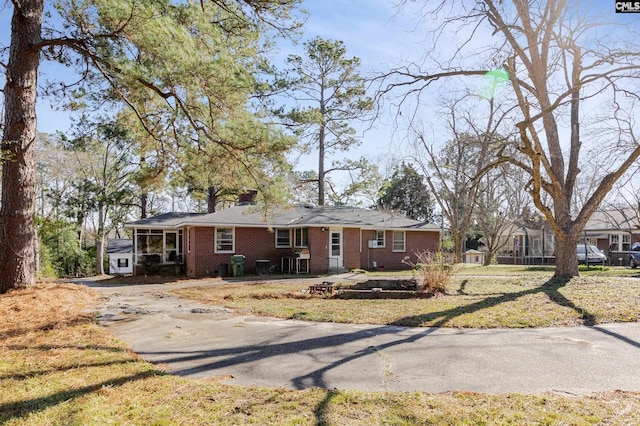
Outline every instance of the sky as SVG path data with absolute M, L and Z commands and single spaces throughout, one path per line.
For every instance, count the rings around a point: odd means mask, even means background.
M 361 59 L 363 74 L 370 75 L 374 72 L 385 69 L 418 51 L 420 47 L 418 41 L 409 41 L 417 38 L 411 29 L 416 25 L 402 14 L 397 14 L 397 10 L 388 0 L 351 0 L 347 1 L 305 0 L 302 5 L 309 13 L 304 32 L 296 46 L 283 40 L 275 54 L 275 61 L 283 61 L 290 53 L 303 54 L 303 41 L 319 36 L 328 39 L 344 41 L 349 58 L 355 56 Z M 347 155 L 356 159 L 365 154 L 370 158 L 388 155 L 392 134 L 391 123 L 380 121 L 374 128 L 362 133 L 369 125 L 360 127 L 363 145 Z M 39 132 L 52 133 L 69 130 L 71 121 L 69 113 L 55 108 L 55 100 L 40 98 L 37 105 L 38 127 Z M 0 43 L 3 47 L 8 45 L 10 19 L 12 9 L 8 2 L 0 2 Z M 40 84 L 47 79 L 59 77 L 68 71 L 60 66 L 43 62 L 41 67 Z M 312 169 L 316 167 L 317 160 L 312 157 L 301 158 L 299 169 Z M 0 76 L 0 83 L 5 84 Z
M 407 0 L 405 9 L 398 9 L 392 0 L 304 0 L 302 5 L 309 13 L 304 31 L 297 46 L 285 41 L 280 44 L 274 59 L 282 62 L 290 53 L 303 54 L 303 41 L 319 36 L 323 38 L 344 41 L 348 57 L 355 56 L 361 59 L 363 75 L 369 75 L 385 71 L 406 61 L 422 61 L 425 47 L 424 38 L 428 23 L 419 19 L 421 2 Z M 398 162 L 407 155 L 402 143 L 407 133 L 395 127 L 393 111 L 387 111 L 374 123 L 373 127 L 356 125 L 360 131 L 362 145 L 345 155 L 355 159 L 363 156 L 384 166 L 390 162 Z M 70 123 L 69 113 L 51 108 L 51 100 L 41 99 L 37 107 L 39 131 L 49 133 L 68 130 Z M 588 6 L 610 19 L 639 23 L 640 15 L 618 15 L 614 13 L 613 1 L 595 0 Z M 7 46 L 11 7 L 8 1 L 0 1 L 0 45 Z M 64 68 L 43 64 L 40 82 L 51 77 L 58 77 L 66 73 Z M 317 160 L 314 156 L 301 157 L 297 170 L 315 169 Z M 440 46 L 444 58 L 447 53 L 447 47 L 454 45 L 456 40 L 445 40 Z M 462 40 L 470 29 L 462 27 L 459 34 L 449 34 L 450 38 Z M 478 34 L 478 43 L 483 43 L 488 35 Z M 5 83 L 0 76 L 0 83 Z
M 400 13 L 389 0 L 357 0 L 341 1 L 338 8 L 335 1 L 317 0 L 305 0 L 303 6 L 309 13 L 304 33 L 296 47 L 283 43 L 281 50 L 282 55 L 290 53 L 303 54 L 303 41 L 319 36 L 324 39 L 339 40 L 344 42 L 347 57 L 358 57 L 361 61 L 361 72 L 363 76 L 370 76 L 385 71 L 409 58 L 415 57 L 421 49 L 420 37 L 414 30 L 416 23 L 404 13 Z M 399 157 L 394 141 L 394 124 L 391 116 L 384 114 L 373 123 L 353 123 L 362 142 L 359 147 L 355 147 L 344 154 L 340 154 L 352 159 L 357 159 L 363 156 L 370 160 L 379 163 L 383 169 L 392 152 L 392 157 Z M 298 166 L 299 170 L 317 169 L 317 156 L 311 154 L 301 158 Z M 329 157 L 326 164 L 331 164 Z

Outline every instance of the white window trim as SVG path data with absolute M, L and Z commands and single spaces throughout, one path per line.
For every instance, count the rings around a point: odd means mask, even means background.
M 216 227 L 214 233 L 214 252 L 217 253 L 235 253 L 235 243 L 236 239 L 235 234 L 235 227 Z M 230 250 L 218 250 L 218 230 L 222 230 L 223 229 L 231 229 L 232 233 L 232 249 Z
M 160 256 L 160 263 L 164 264 L 164 256 L 165 234 L 164 230 L 160 229 L 150 228 L 136 228 L 134 234 L 134 263 L 139 265 L 138 261 L 145 256 L 156 255 Z M 140 249 L 138 245 L 138 241 L 139 235 L 149 235 L 162 236 L 162 244 L 163 248 L 161 253 L 144 253 L 140 252 L 141 248 Z
M 406 252 L 406 231 L 393 231 L 392 234 L 392 251 L 395 252 Z M 402 237 L 403 248 L 400 250 L 396 249 L 396 241 L 395 237 L 396 233 L 398 233 L 402 234 L 403 238 Z
M 599 240 L 595 237 L 587 237 L 587 243 L 590 245 L 597 246 L 597 241 Z
M 624 234 L 610 234 L 609 243 L 613 248 L 612 251 L 617 252 L 623 251 L 622 250 L 623 238 L 620 237 Z M 613 240 L 615 239 L 616 241 Z
M 385 231 L 383 230 L 375 230 L 374 233 L 374 238 L 376 242 L 376 247 L 379 248 L 385 248 L 386 246 L 386 238 Z M 382 235 L 382 244 L 379 243 L 380 239 L 379 238 L 379 233 L 383 234 Z
M 274 233 L 275 235 L 275 247 L 278 248 L 291 248 L 292 246 L 292 236 L 291 229 L 283 228 L 276 228 Z M 289 241 L 287 245 L 284 245 L 278 244 L 278 232 L 288 232 L 289 237 Z

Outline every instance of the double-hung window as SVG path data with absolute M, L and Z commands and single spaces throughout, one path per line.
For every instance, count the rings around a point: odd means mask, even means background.
M 384 248 L 385 246 L 385 231 L 383 230 L 378 230 L 374 231 L 375 235 L 374 234 L 374 239 L 376 242 L 376 247 L 380 248 Z
M 276 248 L 290 248 L 291 246 L 291 233 L 289 229 L 276 229 L 275 232 L 276 244 Z
M 227 228 L 217 227 L 215 234 L 215 253 L 234 253 L 234 228 Z
M 405 232 L 403 231 L 393 231 L 393 252 L 402 252 L 406 251 L 405 236 Z
M 294 246 L 297 247 L 308 247 L 308 228 L 295 228 L 294 233 L 295 236 L 294 241 Z

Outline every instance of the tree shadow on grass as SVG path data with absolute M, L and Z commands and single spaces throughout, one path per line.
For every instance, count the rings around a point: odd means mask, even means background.
M 327 377 L 329 372 L 356 360 L 399 345 L 410 344 L 426 337 L 433 333 L 437 328 L 460 316 L 514 301 L 526 296 L 536 294 L 544 294 L 554 303 L 571 309 L 578 313 L 584 325 L 593 325 L 597 321 L 594 316 L 577 305 L 561 293 L 561 289 L 569 283 L 569 279 L 552 278 L 540 286 L 518 292 L 487 296 L 483 299 L 465 306 L 448 309 L 436 312 L 402 318 L 390 325 L 369 329 L 352 331 L 328 336 L 303 338 L 295 341 L 275 342 L 266 337 L 264 342 L 242 346 L 232 346 L 210 350 L 190 351 L 144 352 L 140 355 L 169 355 L 170 359 L 159 361 L 164 364 L 180 363 L 186 361 L 205 360 L 205 363 L 178 371 L 180 375 L 189 375 L 262 361 L 285 354 L 308 353 L 316 349 L 325 349 L 329 347 L 338 347 L 349 343 L 363 340 L 373 336 L 388 335 L 393 337 L 386 342 L 360 349 L 327 363 L 320 363 L 311 371 L 307 370 L 290 380 L 295 389 L 304 389 L 312 387 L 329 388 Z M 322 401 L 318 403 L 314 410 L 318 424 L 329 424 L 328 411 L 338 392 L 328 391 Z M 401 336 L 402 329 L 396 326 L 422 325 L 426 323 L 434 324 L 433 326 L 407 336 Z M 609 335 L 636 347 L 640 347 L 638 342 L 612 332 L 604 331 Z M 601 331 L 597 326 L 595 330 Z
M 48 408 L 73 399 L 98 391 L 104 387 L 109 387 L 120 386 L 132 382 L 164 374 L 157 371 L 151 370 L 124 377 L 108 380 L 98 383 L 74 389 L 60 391 L 46 396 L 5 403 L 0 404 L 0 424 L 4 424 L 13 419 L 18 419 L 26 416 L 32 413 L 42 411 Z
M 16 373 L 3 375 L 0 375 L 0 380 L 23 380 L 43 376 L 50 374 L 63 372 L 85 368 L 101 367 L 114 366 L 131 364 L 137 362 L 136 360 L 116 360 L 110 361 L 88 363 L 74 364 L 74 366 L 51 368 L 20 373 Z
M 541 286 L 513 293 L 506 293 L 485 298 L 479 301 L 464 306 L 456 307 L 442 311 L 405 317 L 393 322 L 392 325 L 403 326 L 424 326 L 424 324 L 430 324 L 434 327 L 442 327 L 455 318 L 466 314 L 470 314 L 481 310 L 494 307 L 506 303 L 512 302 L 524 296 L 542 293 L 546 294 L 548 298 L 561 306 L 569 307 L 581 315 L 583 325 L 595 325 L 595 317 L 589 313 L 577 306 L 558 291 L 569 283 L 570 278 L 557 278 L 555 277 L 550 279 Z M 461 294 L 468 295 L 463 286 L 459 292 Z M 467 282 L 462 282 L 465 286 Z
M 327 390 L 325 396 L 323 399 L 315 408 L 314 412 L 318 426 L 324 426 L 332 424 L 328 416 L 328 410 L 332 400 L 340 393 L 333 390 Z
M 457 294 L 460 295 L 469 295 L 469 293 L 467 293 L 466 288 L 467 285 L 469 280 L 468 279 L 464 279 L 461 284 L 459 289 L 457 290 Z

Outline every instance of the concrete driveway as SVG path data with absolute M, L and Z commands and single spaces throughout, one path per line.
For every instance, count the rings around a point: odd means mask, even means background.
M 547 391 L 578 395 L 611 390 L 640 391 L 640 323 L 612 324 L 589 327 L 554 328 L 517 330 L 509 329 L 480 330 L 468 329 L 424 328 L 320 323 L 236 315 L 227 309 L 194 303 L 168 294 L 168 290 L 191 285 L 222 285 L 218 280 L 166 285 L 102 286 L 97 282 L 90 285 L 103 292 L 108 299 L 100 309 L 100 323 L 144 358 L 175 374 L 199 377 L 221 377 L 231 384 L 303 389 L 313 387 L 383 391 L 469 391 L 487 393 L 535 393 Z M 336 280 L 345 281 L 349 276 L 341 276 Z

